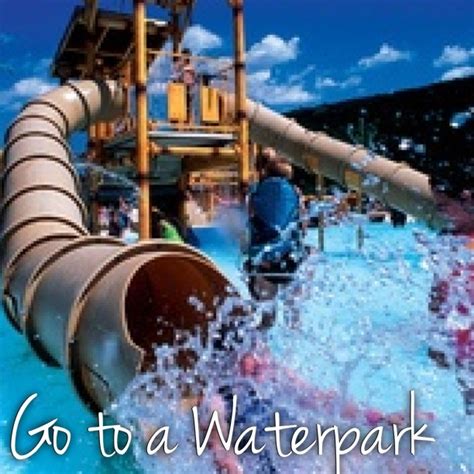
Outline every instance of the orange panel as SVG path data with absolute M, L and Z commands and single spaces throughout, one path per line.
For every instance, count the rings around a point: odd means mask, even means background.
M 220 119 L 219 114 L 219 100 L 218 93 L 217 89 L 205 86 L 200 87 L 201 98 L 201 119 L 202 123 L 214 124 L 218 124 Z
M 168 120 L 171 122 L 185 122 L 187 119 L 186 90 L 186 86 L 181 83 L 168 83 Z

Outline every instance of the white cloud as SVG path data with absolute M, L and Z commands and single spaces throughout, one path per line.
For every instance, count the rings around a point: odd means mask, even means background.
M 276 35 L 271 34 L 266 36 L 259 42 L 254 44 L 247 53 L 247 64 L 250 66 L 256 66 L 260 68 L 267 68 L 296 59 L 298 52 L 298 47 L 300 39 L 298 37 L 294 37 L 287 41 Z
M 0 91 L 0 105 L 12 108 L 14 104 L 43 94 L 53 89 L 56 85 L 39 77 L 29 77 L 20 80 L 15 83 L 8 89 Z
M 204 51 L 218 48 L 222 46 L 222 39 L 218 36 L 200 25 L 194 25 L 187 29 L 183 39 L 183 46 L 189 48 L 195 56 Z
M 299 38 L 293 37 L 287 41 L 276 35 L 270 34 L 251 47 L 247 54 L 247 63 L 249 67 L 247 73 L 249 96 L 254 99 L 272 105 L 297 104 L 311 102 L 317 100 L 318 96 L 305 89 L 303 82 L 305 77 L 314 70 L 314 65 L 309 65 L 299 73 L 291 75 L 284 83 L 275 79 L 272 70 L 273 66 L 295 60 L 298 54 Z M 154 62 L 149 72 L 148 92 L 151 98 L 158 100 L 166 93 L 167 83 L 171 73 L 170 57 L 159 57 Z M 191 49 L 194 55 L 208 49 L 217 48 L 222 45 L 222 41 L 219 37 L 199 26 L 194 26 L 187 30 L 183 44 Z M 208 72 L 228 70 L 230 82 L 233 76 L 232 58 L 222 56 L 207 65 Z M 202 65 L 196 64 L 198 73 Z
M 277 81 L 272 74 L 272 68 L 277 65 L 283 64 L 297 59 L 300 39 L 296 37 L 286 40 L 274 34 L 269 34 L 260 41 L 252 45 L 247 54 L 247 63 L 249 71 L 247 77 L 249 96 L 253 99 L 271 105 L 281 105 L 300 104 L 317 101 L 319 97 L 304 88 L 303 79 L 315 69 L 315 65 L 309 65 L 300 72 L 292 75 L 284 82 Z
M 361 76 L 351 76 L 345 80 L 340 82 L 340 87 L 344 89 L 346 88 L 359 86 L 361 84 L 362 80 Z
M 353 87 L 356 87 L 361 84 L 362 80 L 360 76 L 353 75 L 342 81 L 338 81 L 330 77 L 316 77 L 315 87 L 316 89 L 333 88 L 345 89 Z
M 474 47 L 469 50 L 464 48 L 457 45 L 448 45 L 444 47 L 444 48 L 439 58 L 435 59 L 433 64 L 437 67 L 450 66 L 456 66 L 467 63 L 470 59 L 474 57 Z
M 171 72 L 171 58 L 168 56 L 158 56 L 154 61 L 151 66 L 149 70 L 148 77 L 148 87 L 150 87 L 150 84 L 156 81 L 163 81 L 167 80 L 170 76 Z
M 268 68 L 264 70 L 258 71 L 254 73 L 250 74 L 247 75 L 247 78 L 249 85 L 253 85 L 265 82 L 271 79 L 271 72 Z
M 441 80 L 446 81 L 452 80 L 455 79 L 467 77 L 474 75 L 474 67 L 472 66 L 463 66 L 461 67 L 457 67 L 450 70 L 446 72 L 442 75 Z
M 358 66 L 365 68 L 371 68 L 378 65 L 402 61 L 406 61 L 411 59 L 411 53 L 408 51 L 401 51 L 394 48 L 386 43 L 381 45 L 381 46 L 378 52 L 371 56 L 366 57 L 362 58 L 358 61 Z
M 49 91 L 56 86 L 52 83 L 44 80 L 44 79 L 37 77 L 31 77 L 20 80 L 13 85 L 13 93 L 18 97 L 30 97 L 43 94 Z
M 315 87 L 318 89 L 328 88 L 337 87 L 337 84 L 335 80 L 329 77 L 318 77 L 316 78 Z
M 294 74 L 289 77 L 288 82 L 289 84 L 300 83 L 309 74 L 315 70 L 315 66 L 313 65 L 308 65 L 303 71 Z
M 272 77 L 270 69 L 266 69 L 247 75 L 249 95 L 252 99 L 263 102 L 270 105 L 280 105 L 299 104 L 313 102 L 319 99 L 319 97 L 304 89 L 302 84 L 277 83 Z
M 194 25 L 187 29 L 183 41 L 183 47 L 191 49 L 192 55 L 198 55 L 207 50 L 218 48 L 223 45 L 221 38 L 210 31 L 204 28 L 200 25 Z M 148 93 L 152 96 L 164 95 L 167 90 L 167 83 L 172 75 L 171 55 L 158 56 L 150 67 L 147 88 Z M 165 53 L 171 53 L 171 43 L 167 42 L 164 48 Z M 209 68 L 220 63 L 220 59 L 216 60 L 208 64 Z
M 168 41 L 164 46 L 163 51 L 166 54 L 157 56 L 157 57 L 151 65 L 148 74 L 147 91 L 150 96 L 159 95 L 164 95 L 167 90 L 167 84 L 172 74 L 172 56 L 171 58 L 172 46 Z

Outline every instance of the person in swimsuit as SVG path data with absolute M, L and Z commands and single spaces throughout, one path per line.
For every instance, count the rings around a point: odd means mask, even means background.
M 273 148 L 265 148 L 257 159 L 257 168 L 259 175 L 259 181 L 255 188 L 250 192 L 248 199 L 248 208 L 250 233 L 248 259 L 245 265 L 245 269 L 249 275 L 249 291 L 256 300 L 266 300 L 271 299 L 276 295 L 279 284 L 287 284 L 292 280 L 292 276 L 304 257 L 303 234 L 301 214 L 300 192 L 290 181 L 292 174 L 292 165 L 285 159 L 277 154 Z

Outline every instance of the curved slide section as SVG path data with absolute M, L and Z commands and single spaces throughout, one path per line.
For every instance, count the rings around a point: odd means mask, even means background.
M 285 117 L 260 104 L 247 100 L 247 109 L 250 125 L 250 136 L 252 140 L 261 145 L 274 147 L 286 155 L 297 165 L 314 172 L 319 172 L 326 177 L 330 178 L 343 185 L 348 184 L 348 176 L 354 173 L 362 177 L 363 192 L 375 197 L 387 205 L 394 207 L 424 221 L 433 228 L 442 227 L 443 222 L 436 211 L 428 177 L 405 164 L 394 162 L 382 156 L 374 154 L 361 146 L 353 146 L 330 137 L 324 133 L 310 131 L 299 125 L 293 120 Z
M 68 135 L 76 130 L 84 129 L 95 122 L 112 120 L 120 114 L 124 103 L 123 92 L 116 82 L 81 81 L 69 83 L 28 103 L 6 132 L 4 153 L 5 168 L 1 183 L 2 199 L 0 210 L 0 283 L 5 310 L 13 325 L 24 334 L 39 357 L 50 365 L 62 367 L 69 371 L 77 391 L 86 404 L 96 410 L 102 410 L 122 392 L 137 373 L 150 367 L 154 361 L 154 346 L 161 343 L 174 344 L 176 330 L 200 328 L 204 334 L 210 318 L 206 314 L 215 314 L 217 305 L 230 293 L 236 293 L 222 273 L 202 254 L 189 246 L 161 241 L 151 241 L 129 246 L 114 238 L 90 236 L 86 228 L 86 210 L 78 192 L 78 179 L 71 163 L 72 153 L 67 141 Z M 201 311 L 187 303 L 191 295 L 202 301 L 205 310 Z

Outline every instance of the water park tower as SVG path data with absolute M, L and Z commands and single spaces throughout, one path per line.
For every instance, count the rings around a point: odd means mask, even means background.
M 101 10 L 98 0 L 85 0 L 84 5 L 75 8 L 59 44 L 52 66 L 52 74 L 64 83 L 72 79 L 109 79 L 118 81 L 124 89 L 126 98 L 121 117 L 110 122 L 100 122 L 88 128 L 87 161 L 127 175 L 139 184 L 139 234 L 141 239 L 150 238 L 150 204 L 153 189 L 164 184 L 175 183 L 183 190 L 189 181 L 190 173 L 222 168 L 237 168 L 239 180 L 243 184 L 249 180 L 249 128 L 246 113 L 245 43 L 243 13 L 243 0 L 233 0 L 228 3 L 232 11 L 234 38 L 234 59 L 224 60 L 192 56 L 192 52 L 183 48 L 183 39 L 195 4 L 195 0 L 158 0 L 151 2 L 134 0 L 132 14 Z M 162 92 L 156 103 L 151 103 L 147 83 L 151 67 L 160 72 L 159 82 Z M 164 11 L 165 21 L 147 17 L 147 3 L 160 7 Z M 236 107 L 229 109 L 227 97 L 228 93 L 235 98 Z M 92 222 L 96 213 L 93 201 L 91 206 Z
M 130 174 L 140 186 L 140 238 L 148 239 L 151 192 L 164 176 L 162 163 L 171 163 L 168 176 L 176 183 L 194 171 L 233 166 L 241 183 L 249 178 L 249 138 L 258 145 L 275 147 L 296 165 L 317 172 L 347 187 L 359 176 L 377 178 L 368 180 L 363 191 L 432 225 L 439 221 L 427 175 L 372 153 L 362 147 L 346 144 L 319 132 L 308 131 L 294 121 L 246 98 L 245 87 L 242 0 L 230 2 L 234 17 L 235 57 L 204 72 L 194 88 L 198 92 L 190 100 L 188 84 L 179 76 L 163 81 L 164 114 L 150 117 L 151 96 L 147 94 L 147 74 L 166 63 L 181 72 L 191 59 L 181 46 L 193 1 L 158 2 L 168 16 L 165 21 L 146 19 L 144 0 L 135 0 L 133 13 L 104 12 L 92 0 L 74 11 L 54 58 L 52 73 L 62 81 L 61 86 L 29 101 L 6 130 L 0 216 L 0 289 L 5 312 L 15 328 L 25 335 L 36 354 L 46 363 L 66 369 L 83 401 L 96 410 L 103 409 L 121 394 L 136 374 L 147 370 L 154 359 L 154 346 L 179 344 L 177 332 L 197 329 L 205 335 L 220 303 L 238 292 L 209 257 L 189 246 L 156 239 L 131 245 L 112 237 L 91 235 L 68 140 L 73 131 L 88 131 L 88 161 Z M 203 302 L 205 310 L 188 302 L 191 295 Z M 165 49 L 166 42 L 172 42 L 173 50 Z

